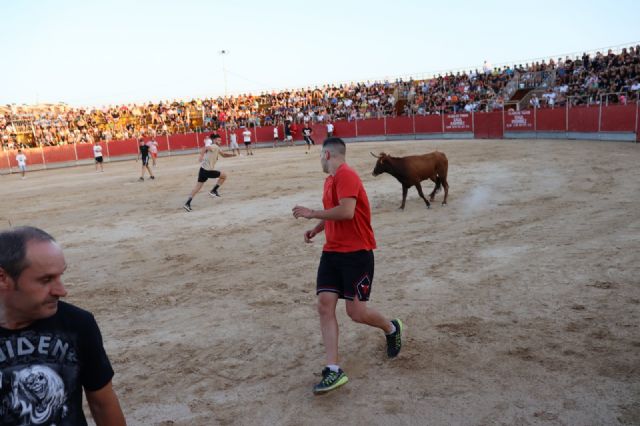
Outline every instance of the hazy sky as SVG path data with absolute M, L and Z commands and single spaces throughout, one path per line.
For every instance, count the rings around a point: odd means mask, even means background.
M 361 81 L 481 66 L 485 59 L 495 64 L 562 54 L 640 41 L 640 25 L 635 21 L 640 14 L 640 1 L 491 1 L 414 1 L 348 0 L 336 1 L 184 0 L 178 1 L 0 0 L 0 44 L 3 48 L 0 70 L 0 103 L 66 102 L 73 105 L 99 105 L 223 95 L 225 91 L 223 66 L 226 70 L 228 94 L 303 87 L 330 82 Z M 224 57 L 217 52 L 223 49 L 229 52 Z

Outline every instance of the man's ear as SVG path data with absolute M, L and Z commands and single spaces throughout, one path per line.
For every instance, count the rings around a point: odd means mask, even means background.
M 7 273 L 3 268 L 0 268 L 0 291 L 6 291 L 10 290 L 14 288 L 14 282 L 13 280 Z

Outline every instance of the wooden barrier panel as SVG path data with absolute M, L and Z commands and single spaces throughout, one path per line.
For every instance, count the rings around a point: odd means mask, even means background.
M 77 159 L 82 160 L 93 159 L 94 157 L 93 148 L 93 144 L 85 143 L 74 144 L 76 146 L 68 145 L 73 149 L 74 161 L 75 159 L 75 154 L 77 151 Z M 106 144 L 101 144 L 102 148 L 103 157 L 106 158 L 107 156 Z M 47 162 L 51 161 L 47 156 Z
M 72 144 L 68 145 L 60 146 L 55 146 L 45 147 L 43 151 L 46 163 L 69 162 L 76 162 L 76 147 Z M 89 158 L 93 158 L 93 144 L 87 143 L 82 144 L 77 144 L 77 146 L 86 146 L 91 150 Z
M 334 130 L 333 135 L 334 136 L 342 138 L 353 138 L 357 136 L 356 129 L 356 125 L 355 121 L 333 121 L 334 126 Z
M 385 124 L 384 119 L 369 119 L 365 120 L 358 120 L 356 128 L 357 135 L 358 137 L 367 136 L 377 136 L 385 134 Z
M 260 143 L 270 142 L 271 144 L 273 141 L 273 132 L 274 126 L 263 126 L 255 129 L 256 138 L 255 142 Z M 282 126 L 278 126 L 278 139 L 283 141 L 284 137 L 284 130 Z
M 415 133 L 443 133 L 443 118 L 439 115 L 429 115 L 425 116 L 415 116 Z
M 635 127 L 636 105 L 632 104 L 633 105 L 614 105 L 604 106 L 602 109 L 600 131 L 615 132 L 635 132 Z
M 110 157 L 116 157 L 126 155 L 138 155 L 138 145 L 136 139 L 129 139 L 125 140 L 110 141 L 107 145 L 105 150 L 103 146 L 103 156 Z
M 391 117 L 386 119 L 386 135 L 414 134 L 413 125 L 413 117 Z
M 568 128 L 569 132 L 598 132 L 599 106 L 584 107 L 580 106 L 581 107 L 570 107 L 568 110 Z
M 566 131 L 566 108 L 546 109 L 538 109 L 536 112 L 536 127 L 537 131 L 559 131 L 563 132 Z
M 169 136 L 169 143 L 171 151 L 179 151 L 184 150 L 197 149 L 198 147 L 197 141 L 195 132 L 188 134 L 177 134 Z

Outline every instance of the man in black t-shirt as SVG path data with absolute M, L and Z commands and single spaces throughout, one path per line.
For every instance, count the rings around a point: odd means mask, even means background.
M 145 144 L 143 139 L 139 137 L 139 147 L 138 145 L 139 151 L 138 158 L 142 159 L 142 164 L 141 175 L 139 179 L 140 181 L 144 181 L 145 169 L 149 171 L 150 179 L 156 179 L 149 165 L 149 146 Z
M 315 145 L 315 143 L 311 136 L 313 131 L 308 123 L 305 123 L 305 125 L 303 129 L 303 133 L 304 139 L 306 143 L 307 148 L 306 151 L 307 155 L 310 151 L 310 149 L 311 145 Z
M 58 300 L 68 294 L 61 278 L 67 267 L 62 249 L 49 234 L 37 228 L 20 227 L 0 232 L 0 425 L 49 425 L 66 426 L 87 425 L 82 406 L 82 394 L 83 390 L 96 425 L 126 425 L 118 399 L 112 387 L 113 370 L 104 349 L 99 328 L 91 313 Z

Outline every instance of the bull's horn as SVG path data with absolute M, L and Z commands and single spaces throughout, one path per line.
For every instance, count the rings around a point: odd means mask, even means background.
M 375 154 L 372 152 L 370 152 L 371 155 L 376 158 L 380 158 L 380 156 Z

